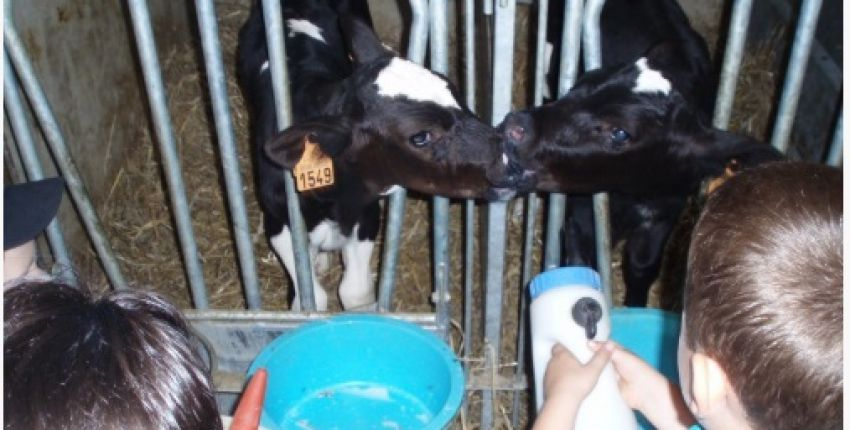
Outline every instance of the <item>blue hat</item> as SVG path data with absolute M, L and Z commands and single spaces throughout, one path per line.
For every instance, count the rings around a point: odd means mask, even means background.
M 541 273 L 534 277 L 529 285 L 529 292 L 532 300 L 550 289 L 567 285 L 576 285 L 589 286 L 601 292 L 601 282 L 599 274 L 591 268 L 583 266 L 571 266 L 552 269 Z
M 61 201 L 65 182 L 59 176 L 47 179 L 7 186 L 4 189 L 4 251 L 18 246 L 33 239 L 44 230 L 56 215 Z

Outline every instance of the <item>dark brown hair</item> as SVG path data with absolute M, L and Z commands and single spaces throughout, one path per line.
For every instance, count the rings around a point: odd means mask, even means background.
M 6 429 L 222 429 L 209 376 L 197 352 L 192 345 L 188 326 L 174 306 L 158 295 L 139 291 L 116 292 L 99 299 L 72 287 L 53 283 L 19 285 L 4 292 L 4 420 Z
M 842 424 L 842 272 L 842 178 L 839 170 L 820 165 L 784 162 L 769 164 L 742 172 L 731 179 L 710 196 L 695 229 L 690 247 L 685 297 L 685 321 L 688 346 L 715 359 L 726 372 L 754 427 L 762 429 L 840 429 Z

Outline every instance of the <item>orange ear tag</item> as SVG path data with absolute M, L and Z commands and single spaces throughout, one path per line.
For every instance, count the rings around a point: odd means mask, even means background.
M 293 169 L 297 191 L 302 192 L 331 185 L 334 183 L 334 171 L 332 159 L 323 153 L 317 144 L 307 139 L 305 141 L 305 148 L 301 158 Z

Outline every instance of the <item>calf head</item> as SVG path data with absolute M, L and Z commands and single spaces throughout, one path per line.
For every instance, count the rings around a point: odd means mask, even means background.
M 531 110 L 509 114 L 499 127 L 505 137 L 518 148 L 521 160 L 538 174 L 538 190 L 585 193 L 615 191 L 639 195 L 677 195 L 695 192 L 703 178 L 721 175 L 730 162 L 745 167 L 780 158 L 780 154 L 768 145 L 711 127 L 688 104 L 663 72 L 665 65 L 663 59 L 652 51 L 632 64 L 593 71 L 582 76 L 568 94 L 556 102 Z
M 430 194 L 467 198 L 509 198 L 517 189 L 528 190 L 534 186 L 534 175 L 520 164 L 515 150 L 490 126 L 482 122 L 460 103 L 455 88 L 446 78 L 398 56 L 381 44 L 369 27 L 357 20 L 341 18 L 341 24 L 349 40 L 354 66 L 352 74 L 334 90 L 327 114 L 300 122 L 282 132 L 265 145 L 265 154 L 280 166 L 291 169 L 301 156 L 307 139 L 317 143 L 322 152 L 332 158 L 337 169 L 352 172 L 351 176 L 361 179 L 368 191 L 377 194 L 395 185 Z

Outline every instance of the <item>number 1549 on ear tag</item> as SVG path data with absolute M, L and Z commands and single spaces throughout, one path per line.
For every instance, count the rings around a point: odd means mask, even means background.
M 297 191 L 301 192 L 332 185 L 334 182 L 334 176 L 333 163 L 330 157 L 324 154 L 316 143 L 306 140 L 305 143 L 305 148 L 301 158 L 293 169 Z

